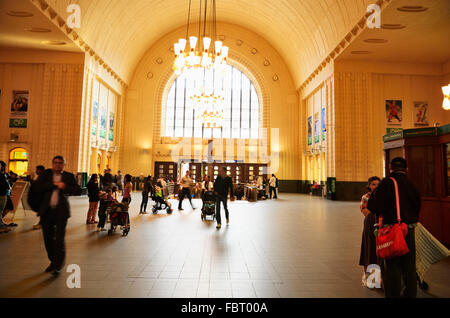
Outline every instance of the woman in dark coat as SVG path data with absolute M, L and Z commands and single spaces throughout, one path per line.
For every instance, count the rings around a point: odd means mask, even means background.
M 86 224 L 92 224 L 96 223 L 95 218 L 98 206 L 98 203 L 100 199 L 99 196 L 99 190 L 100 192 L 97 174 L 93 174 L 90 179 L 87 185 L 89 201 L 89 208 L 87 216 Z
M 376 239 L 374 235 L 374 226 L 377 222 L 376 215 L 367 209 L 367 204 L 369 199 L 371 195 L 377 187 L 381 179 L 375 176 L 368 179 L 368 188 L 369 192 L 362 197 L 360 207 L 361 213 L 365 216 L 364 221 L 364 225 L 362 237 L 360 260 L 359 265 L 364 266 L 364 271 L 362 279 L 362 285 L 367 287 L 367 267 L 372 264 L 378 264 L 378 261 L 376 253 Z
M 150 196 L 153 192 L 152 180 L 152 176 L 148 176 L 144 184 L 142 194 L 142 200 L 140 208 L 140 214 L 146 214 L 146 210 L 149 196 L 150 193 Z

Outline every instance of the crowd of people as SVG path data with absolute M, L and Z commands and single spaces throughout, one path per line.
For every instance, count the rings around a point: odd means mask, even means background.
M 382 284 L 386 297 L 417 297 L 417 285 L 414 229 L 418 221 L 421 204 L 420 193 L 407 176 L 407 164 L 405 159 L 398 157 L 390 161 L 390 174 L 382 180 L 376 175 L 368 179 L 368 192 L 361 199 L 360 210 L 364 218 L 359 265 L 363 267 L 362 285 L 368 287 L 369 274 L 367 269 L 371 265 L 378 265 L 381 271 Z M 65 255 L 64 237 L 67 221 L 70 216 L 70 207 L 67 195 L 81 195 L 81 189 L 72 173 L 64 171 L 65 159 L 61 156 L 55 156 L 52 161 L 52 169 L 47 169 L 43 166 L 37 166 L 35 175 L 30 181 L 31 185 L 28 197 L 28 202 L 33 210 L 37 212 L 40 221 L 33 228 L 42 228 L 44 242 L 50 263 L 45 271 L 58 275 L 64 263 Z M 107 209 L 122 196 L 122 203 L 131 204 L 133 187 L 131 174 L 123 176 L 120 170 L 114 177 L 107 168 L 102 176 L 92 175 L 87 185 L 89 205 L 85 224 L 97 224 L 97 231 L 103 231 L 107 220 Z M 230 220 L 230 215 L 227 204 L 228 200 L 234 201 L 236 192 L 231 178 L 223 166 L 213 182 L 208 175 L 194 186 L 189 169 L 179 182 L 178 201 L 178 210 L 183 211 L 183 200 L 188 199 L 192 209 L 196 209 L 192 201 L 192 190 L 200 192 L 202 198 L 207 192 L 213 193 L 216 199 L 216 228 L 221 229 L 221 206 L 224 207 L 227 226 Z M 401 206 L 400 215 L 408 230 L 405 239 L 409 252 L 401 256 L 385 259 L 378 257 L 376 236 L 380 231 L 379 224 L 383 228 L 392 226 L 397 223 L 397 203 Z M 161 200 L 173 211 L 167 199 L 168 193 L 164 191 L 168 183 L 162 174 L 156 181 L 150 175 L 144 180 L 142 188 L 142 198 L 139 214 L 146 214 L 149 197 Z M 11 182 L 14 182 L 6 172 L 6 163 L 0 160 L 0 213 L 6 209 L 11 196 Z M 278 179 L 273 174 L 268 181 L 270 197 L 277 198 Z M 10 231 L 9 227 L 0 217 L 0 231 Z M 398 184 L 398 195 L 395 189 Z M 402 282 L 405 288 L 402 292 Z

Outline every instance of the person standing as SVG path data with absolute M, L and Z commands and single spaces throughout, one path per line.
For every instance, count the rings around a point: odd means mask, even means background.
M 37 168 L 36 169 L 35 174 L 33 178 L 30 182 L 32 183 L 36 182 L 39 177 L 39 176 L 43 174 L 45 170 L 45 168 L 43 165 L 39 165 L 35 167 Z M 41 229 L 42 227 L 41 221 L 39 217 L 39 222 L 33 225 L 33 229 L 36 230 Z
M 93 174 L 90 179 L 87 185 L 88 194 L 89 202 L 89 207 L 86 222 L 86 224 L 92 224 L 96 223 L 95 218 L 97 212 L 99 200 L 100 200 L 99 195 L 100 190 L 98 181 L 98 177 L 97 174 Z
M 272 198 L 272 193 L 274 193 L 274 199 L 277 199 L 276 184 L 277 180 L 274 174 L 272 174 L 271 178 L 269 180 L 269 196 L 271 200 Z
M 221 208 L 220 205 L 222 201 L 225 210 L 225 214 L 227 223 L 228 226 L 229 222 L 229 213 L 227 203 L 228 194 L 230 194 L 230 200 L 234 202 L 234 197 L 232 181 L 231 177 L 227 176 L 227 172 L 226 167 L 222 167 L 219 171 L 219 174 L 216 179 L 214 183 L 214 193 L 216 197 L 216 218 L 217 224 L 216 228 L 219 229 L 221 228 L 221 215 L 220 210 Z
M 52 169 L 47 169 L 38 179 L 35 186 L 36 192 L 34 195 L 39 195 L 42 199 L 38 214 L 41 218 L 44 241 L 49 260 L 52 261 L 44 272 L 52 272 L 53 276 L 58 276 L 63 266 L 65 259 L 65 244 L 64 240 L 67 221 L 70 216 L 70 206 L 67 195 L 81 195 L 81 187 L 77 184 L 74 174 L 64 171 L 65 163 L 64 157 L 60 156 L 55 156 L 52 161 Z
M 103 179 L 103 189 L 105 190 L 109 188 L 110 189 L 112 189 L 113 179 L 113 175 L 112 177 L 111 170 L 109 169 L 105 169 L 105 173 Z
M 192 203 L 191 197 L 190 188 L 192 185 L 192 180 L 190 177 L 190 172 L 191 171 L 187 170 L 186 175 L 181 178 L 180 183 L 181 189 L 179 197 L 179 201 L 178 210 L 183 210 L 182 207 L 182 203 L 186 195 L 191 205 L 192 209 L 195 209 Z
M 133 188 L 132 181 L 132 176 L 128 174 L 126 174 L 125 177 L 125 182 L 123 194 L 122 202 L 130 204 L 131 202 L 131 193 Z
M 362 278 L 362 285 L 366 287 L 367 285 L 367 267 L 370 265 L 379 263 L 376 252 L 376 239 L 374 235 L 374 228 L 376 221 L 376 215 L 367 209 L 367 204 L 370 197 L 377 187 L 380 181 L 381 181 L 379 177 L 374 176 L 368 179 L 368 188 L 369 192 L 362 196 L 360 207 L 361 212 L 364 216 L 364 225 L 363 230 L 360 257 L 359 265 L 364 267 L 364 272 Z
M 2 161 L 0 161 L 0 233 L 8 232 L 12 230 L 4 223 L 2 217 L 6 206 L 8 195 L 9 197 L 10 193 L 11 188 L 8 180 L 8 176 L 6 173 L 6 163 Z
M 382 180 L 375 192 L 372 194 L 368 202 L 367 209 L 373 213 L 378 217 L 383 216 L 383 225 L 393 225 L 397 223 L 396 197 L 394 183 L 390 178 L 394 178 L 398 185 L 400 211 L 401 221 L 407 224 L 408 231 L 405 240 L 409 250 L 407 254 L 390 259 L 385 259 L 382 268 L 382 276 L 385 294 L 386 298 L 393 298 L 401 296 L 402 284 L 402 278 L 405 288 L 402 296 L 413 298 L 417 297 L 417 288 L 415 248 L 415 226 L 419 219 L 419 215 L 421 206 L 421 200 L 420 195 L 417 189 L 407 176 L 407 163 L 405 159 L 400 157 L 395 157 L 390 164 L 390 175 Z
M 118 189 L 121 193 L 122 195 L 123 191 L 123 182 L 124 180 L 123 175 L 122 175 L 120 170 L 119 169 L 116 182 Z
M 148 176 L 144 184 L 142 192 L 142 200 L 140 208 L 140 214 L 145 214 L 147 213 L 146 210 L 148 202 L 149 194 L 152 194 L 153 192 L 152 181 L 152 176 Z
M 107 208 L 111 206 L 111 205 L 114 200 L 112 196 L 112 190 L 108 188 L 107 190 L 100 195 L 99 194 L 100 202 L 100 206 L 98 212 L 99 221 L 97 227 L 97 232 L 104 231 L 106 230 L 104 229 L 107 217 Z

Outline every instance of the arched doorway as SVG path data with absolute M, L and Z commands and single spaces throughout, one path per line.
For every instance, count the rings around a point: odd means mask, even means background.
M 9 170 L 15 173 L 20 176 L 25 176 L 28 170 L 28 153 L 26 149 L 22 148 L 15 148 L 10 151 L 10 153 Z

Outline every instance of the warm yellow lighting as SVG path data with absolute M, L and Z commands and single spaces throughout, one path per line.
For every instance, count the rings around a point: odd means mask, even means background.
M 205 21 L 199 21 L 200 27 L 203 23 L 204 27 L 203 35 L 199 33 L 198 37 L 194 36 L 189 36 L 189 41 L 190 47 L 188 51 L 186 47 L 187 39 L 180 39 L 174 45 L 175 60 L 173 65 L 173 69 L 177 75 L 181 74 L 185 68 L 200 68 L 209 69 L 226 64 L 226 60 L 228 55 L 228 47 L 224 46 L 221 41 L 214 41 L 214 45 L 211 45 L 211 41 L 216 38 L 216 7 L 215 0 L 205 0 L 205 5 L 207 1 L 212 1 L 212 6 L 204 6 L 212 9 L 213 22 L 206 22 L 206 8 L 205 11 Z M 212 23 L 213 29 L 211 36 L 206 36 L 205 32 L 205 28 L 208 23 Z M 189 18 L 188 20 L 187 30 L 189 30 Z
M 446 110 L 450 110 L 450 83 L 449 85 L 442 87 L 442 90 L 444 95 L 443 108 Z

